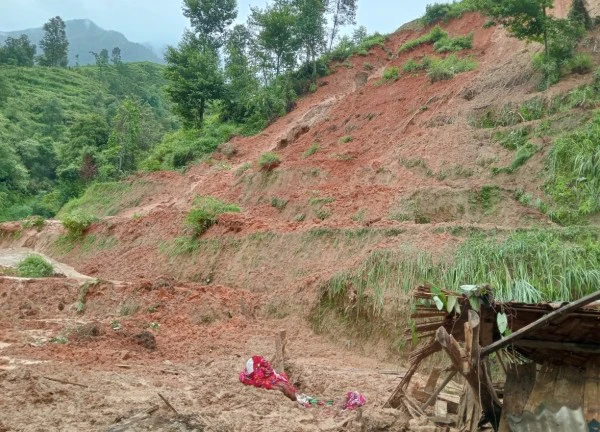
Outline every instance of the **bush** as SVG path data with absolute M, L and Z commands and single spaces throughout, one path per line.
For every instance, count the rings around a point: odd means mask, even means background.
M 316 142 L 312 144 L 311 145 L 303 154 L 303 157 L 306 158 L 311 156 L 315 154 L 319 149 L 320 148 L 318 144 Z
M 588 54 L 578 53 L 572 59 L 568 61 L 566 65 L 570 72 L 580 74 L 586 74 L 592 71 L 593 67 L 593 61 L 592 57 Z
M 434 43 L 444 38 L 448 38 L 448 33 L 446 32 L 438 26 L 436 26 L 428 33 L 416 39 L 408 41 L 402 45 L 399 49 L 400 53 L 409 51 L 414 49 L 422 45 Z
M 353 137 L 351 136 L 344 136 L 339 139 L 339 142 L 343 144 L 348 143 L 353 141 Z
M 444 3 L 440 4 L 438 3 L 427 5 L 425 15 L 421 18 L 421 22 L 425 25 L 430 25 L 440 21 L 446 21 L 453 19 L 460 18 L 464 13 L 477 10 L 477 5 L 475 0 L 463 0 L 462 1 L 450 3 Z
M 22 227 L 25 229 L 29 229 L 34 228 L 39 231 L 44 228 L 45 222 L 45 221 L 43 217 L 39 216 L 31 216 L 31 217 L 24 219 L 21 223 Z
M 268 171 L 272 170 L 281 164 L 281 158 L 276 154 L 272 152 L 268 152 L 261 155 L 258 162 L 261 169 Z
M 288 204 L 288 200 L 275 197 L 274 196 L 271 200 L 271 206 L 279 210 L 279 211 L 283 211 L 287 205 Z
M 52 265 L 39 255 L 30 255 L 20 262 L 17 266 L 17 273 L 19 277 L 35 278 L 50 277 L 54 275 L 54 269 Z
M 398 80 L 399 76 L 399 68 L 396 66 L 392 66 L 394 67 L 389 67 L 384 70 L 383 76 L 384 80 L 389 81 L 394 80 L 394 81 Z
M 473 44 L 473 33 L 463 36 L 458 36 L 454 38 L 445 37 L 441 39 L 434 43 L 434 49 L 438 52 L 455 52 L 460 51 L 466 49 L 471 49 Z
M 225 203 L 213 197 L 197 197 L 194 203 L 194 207 L 188 214 L 186 218 L 186 224 L 192 231 L 193 237 L 199 237 L 211 227 L 217 223 L 218 215 L 225 213 L 238 213 L 242 210 L 237 205 Z
M 70 236 L 76 238 L 81 237 L 84 233 L 97 219 L 93 216 L 85 213 L 80 210 L 74 210 L 63 217 L 62 222 L 63 226 L 68 230 Z
M 462 59 L 453 54 L 445 58 L 441 59 L 437 58 L 432 60 L 431 65 L 428 70 L 428 75 L 432 83 L 443 80 L 447 80 L 453 78 L 456 74 L 472 70 L 477 67 L 477 62 L 470 58 L 466 58 Z

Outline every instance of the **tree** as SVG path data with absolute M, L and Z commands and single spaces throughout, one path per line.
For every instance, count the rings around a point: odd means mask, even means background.
M 218 99 L 222 96 L 224 83 L 223 75 L 219 68 L 219 60 L 217 52 L 209 47 L 203 46 L 201 41 L 196 38 L 194 34 L 186 32 L 178 48 L 168 47 L 165 57 L 167 64 L 165 75 L 169 82 L 166 88 L 167 94 L 174 104 L 174 111 L 182 117 L 186 126 L 197 127 L 202 127 L 206 107 L 209 102 Z
M 297 9 L 296 32 L 296 36 L 300 45 L 306 51 L 306 62 L 312 62 L 313 67 L 312 74 L 313 80 L 316 79 L 317 71 L 317 56 L 322 53 L 325 45 L 326 21 L 325 13 L 326 9 L 323 0 L 295 0 L 294 4 Z
M 8 37 L 5 42 L 3 47 L 0 47 L 0 64 L 6 64 L 10 65 L 30 67 L 34 65 L 34 62 L 36 50 L 36 44 L 31 44 L 27 35 L 24 34 L 17 38 Z
M 118 47 L 114 47 L 112 51 L 111 62 L 112 60 L 113 65 L 117 66 L 121 65 L 122 61 L 121 53 L 121 49 Z
M 222 46 L 224 42 L 226 30 L 233 22 L 237 16 L 237 4 L 236 0 L 184 0 L 183 12 L 185 17 L 189 18 L 192 26 L 197 37 L 203 45 L 210 45 L 216 49 Z
M 5 209 L 9 207 L 12 202 L 14 195 L 25 191 L 28 183 L 28 174 L 27 170 L 23 165 L 20 159 L 11 146 L 0 139 L 0 208 Z
M 95 65 L 101 68 L 107 67 L 109 64 L 109 56 L 108 51 L 107 49 L 103 49 L 98 53 L 91 51 L 88 52 L 93 55 L 97 64 Z
M 355 24 L 357 9 L 358 5 L 357 0 L 332 0 L 331 8 L 333 16 L 332 19 L 332 28 L 329 46 L 329 50 L 330 52 L 339 31 L 339 27 L 344 25 Z
M 546 56 L 549 55 L 548 33 L 549 25 L 548 9 L 553 7 L 553 0 L 479 0 L 479 8 L 486 14 L 491 16 L 506 27 L 513 35 L 519 39 L 524 39 L 544 43 Z
M 101 174 L 106 178 L 120 177 L 136 170 L 140 156 L 149 150 L 158 140 L 157 129 L 152 125 L 155 123 L 151 108 L 137 99 L 129 97 L 121 103 L 113 120 L 113 127 L 109 139 L 107 148 L 102 157 L 106 162 L 101 168 Z
M 592 20 L 589 14 L 585 5 L 584 0 L 573 0 L 572 6 L 569 11 L 568 17 L 571 21 L 583 24 L 586 29 L 590 29 L 592 24 Z
M 360 45 L 368 36 L 368 32 L 366 27 L 364 26 L 360 26 L 355 30 L 354 31 L 352 36 L 352 40 L 355 45 Z
M 29 189 L 34 193 L 44 189 L 50 189 L 52 185 L 52 181 L 55 180 L 55 170 L 58 165 L 53 141 L 49 138 L 38 140 L 30 138 L 26 140 L 18 142 L 15 147 L 17 153 L 29 173 L 30 179 Z
M 53 67 L 67 67 L 68 63 L 68 47 L 69 43 L 66 36 L 65 25 L 64 21 L 58 16 L 50 19 L 43 27 L 45 34 L 40 43 L 44 53 L 39 59 L 39 65 Z
M 256 76 L 254 68 L 249 57 L 249 52 L 252 41 L 252 36 L 249 30 L 243 25 L 236 25 L 231 32 L 225 46 L 226 57 L 224 70 L 226 81 L 223 98 L 223 115 L 224 119 L 232 119 L 241 122 L 251 115 L 252 107 L 256 100 L 256 95 L 260 88 L 260 84 Z
M 255 33 L 255 39 L 254 54 L 258 60 L 263 71 L 263 78 L 267 86 L 273 78 L 277 78 L 281 73 L 292 69 L 295 64 L 295 57 L 300 45 L 296 35 L 296 25 L 297 17 L 291 4 L 284 0 L 278 0 L 273 5 L 269 5 L 263 10 L 257 7 L 251 9 L 249 20 L 250 27 Z

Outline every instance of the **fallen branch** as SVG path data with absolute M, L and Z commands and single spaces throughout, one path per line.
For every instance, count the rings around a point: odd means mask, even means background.
M 48 380 L 64 384 L 78 386 L 84 388 L 90 388 L 86 385 L 85 385 L 77 383 L 59 379 L 43 376 L 43 378 Z
M 123 432 L 131 430 L 131 426 L 135 423 L 142 421 L 150 417 L 152 413 L 153 413 L 159 409 L 159 405 L 154 405 L 146 410 L 131 417 L 127 420 L 109 428 L 107 432 Z
M 179 413 L 169 402 L 162 394 L 158 393 L 159 398 L 160 397 L 170 410 L 171 410 L 177 415 L 179 415 Z

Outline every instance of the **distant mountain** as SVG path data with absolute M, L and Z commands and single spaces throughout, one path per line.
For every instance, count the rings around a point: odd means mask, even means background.
M 109 55 L 114 47 L 120 47 L 123 62 L 145 62 L 164 63 L 162 59 L 154 53 L 152 49 L 141 44 L 128 41 L 124 35 L 116 31 L 104 30 L 88 19 L 66 20 L 66 32 L 69 43 L 69 65 L 72 66 L 76 64 L 76 55 L 79 54 L 79 65 L 95 64 L 95 57 L 89 52 L 92 51 L 98 53 L 104 48 L 108 49 Z M 22 34 L 26 34 L 32 42 L 38 45 L 38 55 L 42 53 L 39 47 L 39 42 L 42 38 L 44 33 L 42 28 L 35 28 L 18 31 L 6 32 L 0 32 L 0 44 L 8 37 L 18 37 Z

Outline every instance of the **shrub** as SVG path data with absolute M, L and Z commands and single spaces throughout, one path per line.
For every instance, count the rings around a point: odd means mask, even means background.
M 271 200 L 271 206 L 275 208 L 280 211 L 283 211 L 287 205 L 288 204 L 288 200 L 275 197 L 274 196 Z
M 369 71 L 372 70 L 373 70 L 373 65 L 370 63 L 366 62 L 363 66 L 364 69 Z
M 303 154 L 303 158 L 307 158 L 315 154 L 319 149 L 320 148 L 318 144 L 316 142 L 312 144 L 311 145 Z
M 398 80 L 399 76 L 399 68 L 396 66 L 392 66 L 394 67 L 389 67 L 384 70 L 383 76 L 384 80 L 389 81 L 394 80 L 394 81 Z
M 464 13 L 477 10 L 477 6 L 476 1 L 470 0 L 462 0 L 462 1 L 450 3 L 436 3 L 427 5 L 425 15 L 420 20 L 425 25 L 430 25 L 440 21 L 447 21 L 451 19 L 460 18 Z
M 88 228 L 96 221 L 95 217 L 80 210 L 77 209 L 65 215 L 62 219 L 62 223 L 64 227 L 68 230 L 70 236 L 76 238 L 81 237 Z
M 195 237 L 199 237 L 217 222 L 218 215 L 225 213 L 238 213 L 242 210 L 237 205 L 225 203 L 213 197 L 197 197 L 194 203 L 194 207 L 188 214 L 186 218 L 186 224 L 192 231 L 192 235 Z
M 421 65 L 413 59 L 411 57 L 403 66 L 403 71 L 407 73 L 410 73 L 418 71 L 421 69 Z
M 408 41 L 402 45 L 399 49 L 400 53 L 409 51 L 414 49 L 422 45 L 427 44 L 435 43 L 441 39 L 449 37 L 447 32 L 446 32 L 438 26 L 436 26 L 428 33 L 416 39 Z
M 34 228 L 39 231 L 44 228 L 45 222 L 45 221 L 43 217 L 39 216 L 31 216 L 31 217 L 24 219 L 21 223 L 22 227 L 25 229 L 29 229 Z
M 568 61 L 566 65 L 570 72 L 580 74 L 586 74 L 592 71 L 593 67 L 593 61 L 592 57 L 588 54 L 578 53 L 572 59 Z
M 353 141 L 353 137 L 351 136 L 344 136 L 339 139 L 340 143 L 344 143 L 342 144 L 348 143 Z
M 35 278 L 50 277 L 54 275 L 54 269 L 52 265 L 39 255 L 29 255 L 17 265 L 17 273 L 19 277 Z
M 261 169 L 268 171 L 272 170 L 281 164 L 281 158 L 276 154 L 272 152 L 268 152 L 261 155 L 258 162 Z
M 428 70 L 428 75 L 432 83 L 443 80 L 447 80 L 453 78 L 456 74 L 472 70 L 476 68 L 477 62 L 470 58 L 462 59 L 453 54 L 441 59 L 437 58 L 432 60 L 431 65 Z
M 434 43 L 434 49 L 438 52 L 454 52 L 472 48 L 474 35 L 471 33 L 464 36 L 460 36 L 453 38 L 446 37 L 441 39 Z

